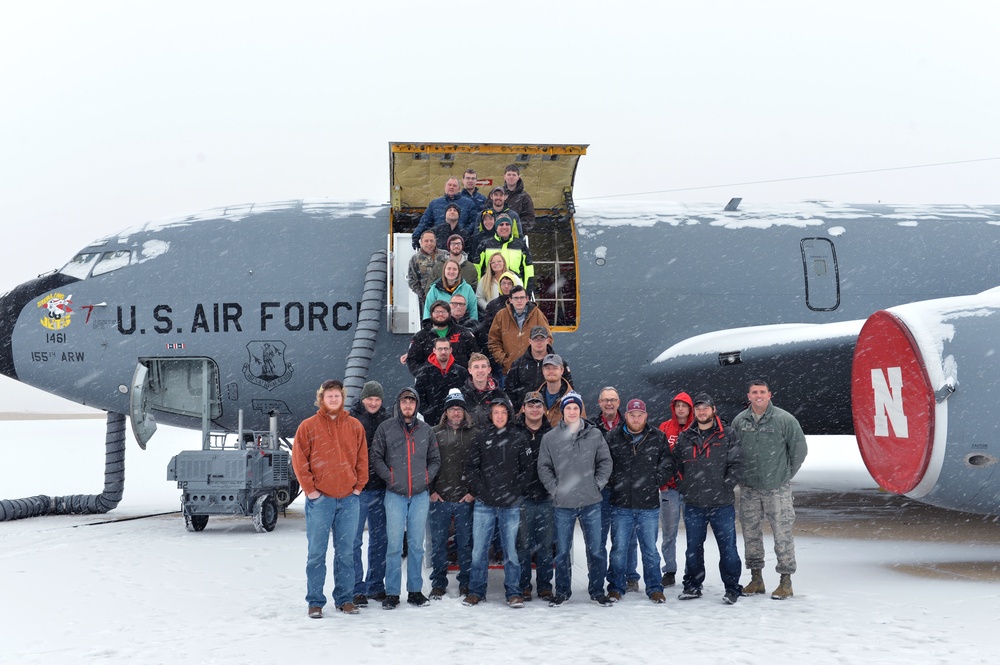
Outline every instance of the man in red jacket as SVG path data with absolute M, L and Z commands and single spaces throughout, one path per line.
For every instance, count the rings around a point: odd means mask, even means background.
M 662 533 L 661 552 L 663 561 L 662 574 L 662 584 L 665 588 L 676 584 L 676 542 L 680 519 L 684 507 L 683 498 L 677 489 L 676 480 L 672 478 L 660 490 L 660 520 Z M 666 435 L 669 448 L 673 450 L 679 434 L 691 426 L 692 399 L 686 392 L 679 392 L 671 402 L 672 417 L 660 425 L 659 429 Z
M 311 618 L 321 618 L 325 603 L 326 555 L 332 529 L 334 536 L 334 604 L 338 610 L 347 614 L 357 614 L 359 609 L 351 602 L 354 583 L 354 561 L 353 542 L 359 518 L 359 495 L 368 481 L 368 453 L 363 425 L 343 409 L 345 396 L 343 382 L 328 379 L 317 390 L 318 413 L 302 422 L 296 432 L 292 457 L 294 472 L 306 497 L 306 525 L 308 549 L 306 570 L 308 614 Z

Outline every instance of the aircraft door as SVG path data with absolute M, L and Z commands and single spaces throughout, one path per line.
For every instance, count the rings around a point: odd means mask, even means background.
M 422 313 L 419 308 L 419 301 L 415 293 L 410 290 L 407 279 L 407 274 L 410 260 L 416 251 L 412 249 L 411 240 L 411 234 L 398 233 L 391 236 L 393 251 L 389 254 L 392 258 L 390 271 L 392 284 L 389 316 L 391 332 L 413 334 L 420 330 L 422 318 Z
M 211 358 L 142 358 L 137 366 L 133 379 L 130 397 L 130 409 L 133 431 L 142 448 L 156 429 L 153 411 L 158 411 L 201 419 L 205 430 L 209 421 L 222 415 L 220 376 L 217 364 Z
M 131 386 L 129 412 L 133 433 L 141 449 L 145 449 L 148 442 L 155 432 L 157 427 L 155 420 L 149 411 L 148 394 L 145 390 L 148 372 L 148 368 L 140 362 L 136 367 Z
M 805 238 L 800 241 L 800 246 L 804 271 L 806 304 L 809 309 L 815 311 L 833 311 L 839 307 L 840 301 L 839 268 L 837 262 L 836 251 L 832 241 L 826 238 Z

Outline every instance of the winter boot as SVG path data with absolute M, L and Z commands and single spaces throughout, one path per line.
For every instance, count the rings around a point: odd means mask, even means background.
M 790 574 L 782 574 L 780 578 L 780 583 L 771 596 L 772 599 L 783 600 L 793 595 L 793 593 Z
M 752 569 L 751 572 L 752 577 L 750 583 L 745 586 L 743 590 L 743 596 L 750 596 L 758 594 L 766 594 L 765 586 L 762 577 L 762 569 Z

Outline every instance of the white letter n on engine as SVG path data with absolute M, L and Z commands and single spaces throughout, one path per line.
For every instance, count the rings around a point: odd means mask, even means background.
M 908 427 L 907 418 L 904 412 L 903 405 L 901 368 L 897 367 L 891 367 L 887 369 L 888 383 L 880 368 L 871 369 L 872 386 L 874 394 L 874 436 L 889 436 L 888 426 L 890 419 L 895 436 L 902 438 L 908 438 Z

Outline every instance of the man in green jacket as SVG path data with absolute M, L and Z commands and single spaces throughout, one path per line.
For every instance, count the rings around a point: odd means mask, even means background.
M 738 414 L 731 425 L 742 438 L 744 469 L 740 498 L 740 518 L 743 533 L 746 567 L 751 570 L 752 580 L 744 589 L 744 595 L 766 594 L 762 575 L 765 555 L 762 528 L 765 517 L 771 525 L 780 583 L 772 595 L 773 599 L 783 600 L 793 595 L 790 577 L 796 570 L 793 534 L 795 516 L 790 482 L 800 468 L 807 454 L 807 444 L 801 427 L 795 417 L 771 403 L 771 393 L 765 381 L 756 379 L 749 384 L 748 397 L 750 407 Z

